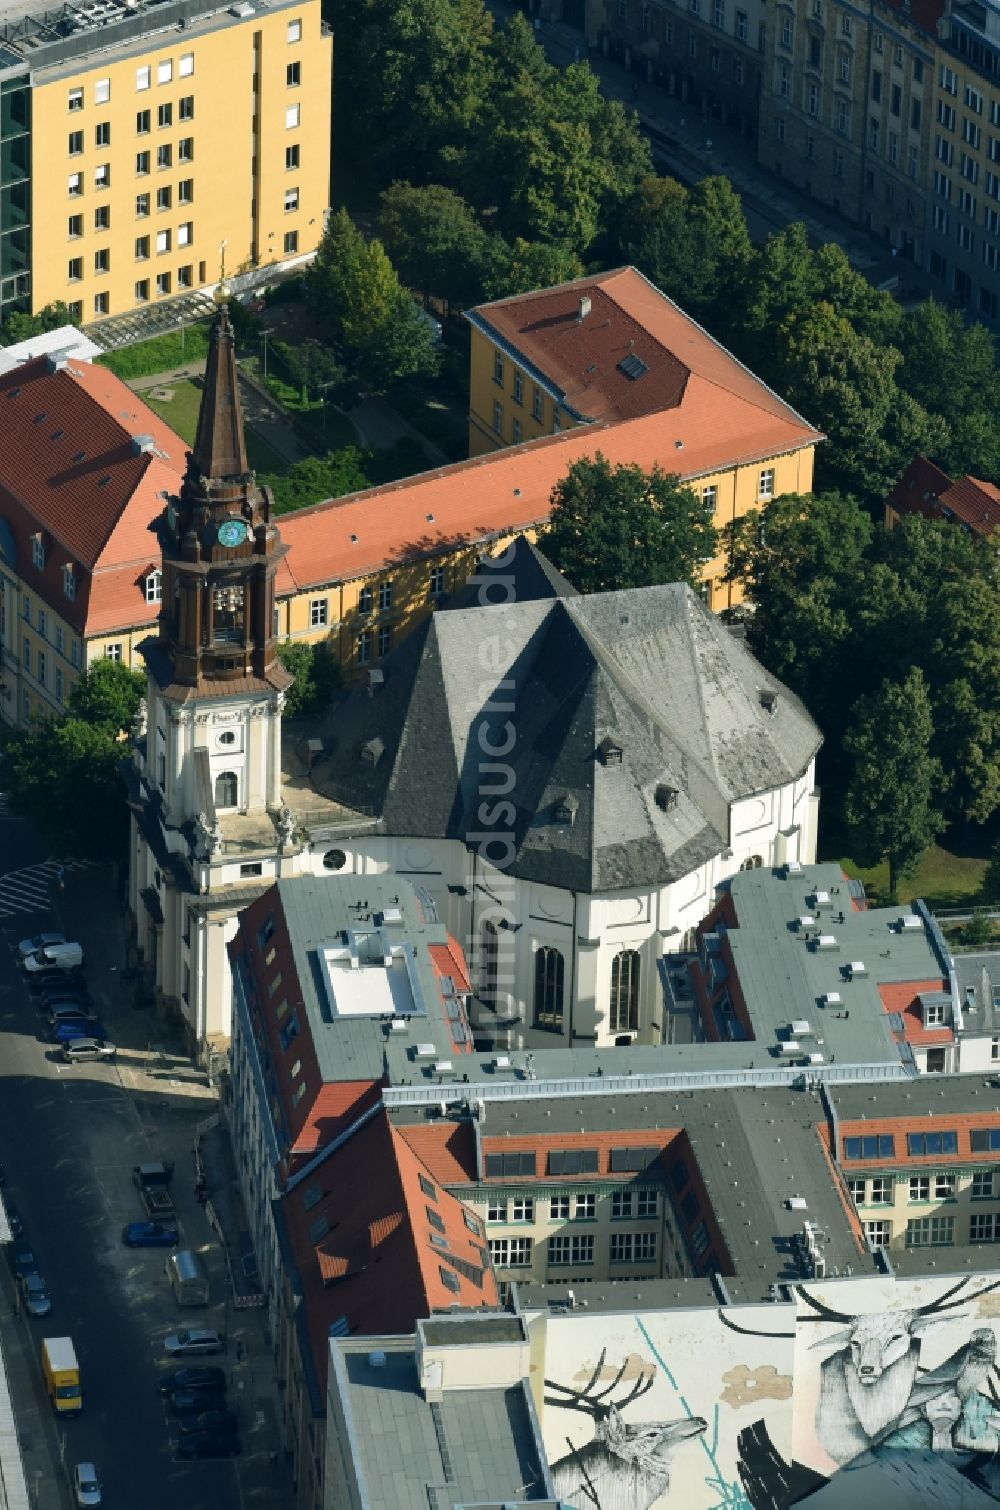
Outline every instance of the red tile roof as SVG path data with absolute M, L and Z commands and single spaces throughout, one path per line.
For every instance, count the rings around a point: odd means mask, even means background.
M 1000 489 L 986 481 L 967 476 L 954 481 L 942 470 L 922 456 L 916 456 L 890 496 L 889 506 L 897 515 L 918 514 L 930 520 L 955 519 L 977 534 L 988 538 L 1000 525 Z
M 289 1155 L 294 1159 L 308 1159 L 338 1136 L 380 1099 L 381 1091 L 380 1083 L 372 1081 L 354 1081 L 350 1082 L 324 1082 L 310 1106 L 306 1121 L 296 1134 Z
M 728 400 L 732 395 L 798 428 L 809 428 L 798 414 L 633 267 L 623 267 L 606 273 L 480 306 L 469 312 L 470 322 L 496 336 L 564 395 L 564 402 L 582 417 L 615 421 L 679 407 L 685 400 L 690 377 L 694 374 L 711 386 L 699 398 L 714 407 L 716 425 L 726 429 Z M 621 368 L 634 355 L 649 369 L 634 380 Z M 590 300 L 590 311 L 580 319 L 581 300 Z
M 472 985 L 465 956 L 458 942 L 449 933 L 447 944 L 432 944 L 428 946 L 428 952 L 435 972 L 439 978 L 450 977 L 454 980 L 457 991 L 463 994 L 472 994 Z
M 146 603 L 142 575 L 161 554 L 150 524 L 163 509 L 162 493 L 178 489 L 186 462 L 185 444 L 109 370 L 73 360 L 54 370 L 44 356 L 0 376 L 0 499 L 18 551 L 18 564 L 29 585 L 33 583 L 31 536 L 43 530 L 47 564 L 37 575 L 37 593 L 86 635 L 155 621 L 159 605 Z M 77 593 L 74 601 L 64 595 L 62 569 L 67 562 L 76 567 Z M 143 434 L 151 437 L 155 450 L 139 453 L 132 441 Z
M 302 1282 L 315 1367 L 325 1394 L 329 1327 L 344 1317 L 351 1332 L 374 1335 L 410 1334 L 416 1319 L 453 1306 L 496 1307 L 499 1298 L 480 1221 L 447 1192 L 398 1130 L 393 1128 L 382 1110 L 318 1168 L 315 1174 L 283 1199 L 283 1208 L 295 1261 Z M 311 1235 L 325 1219 L 328 1229 L 317 1238 Z M 313 1198 L 316 1185 L 324 1192 L 319 1202 Z M 443 1273 L 454 1277 L 446 1284 Z
M 954 1036 L 951 1027 L 925 1028 L 919 1002 L 920 994 L 948 991 L 947 982 L 939 977 L 924 981 L 879 984 L 878 990 L 886 1014 L 900 1014 L 903 1024 L 903 1038 L 908 1043 L 923 1046 L 943 1045 L 953 1042 Z
M 937 24 L 945 9 L 944 0 L 884 0 L 890 9 L 896 13 L 904 23 L 912 23 L 932 37 L 937 38 Z
M 466 1184 L 476 1181 L 475 1141 L 471 1122 L 438 1123 L 397 1126 L 396 1130 L 435 1179 L 445 1184 Z

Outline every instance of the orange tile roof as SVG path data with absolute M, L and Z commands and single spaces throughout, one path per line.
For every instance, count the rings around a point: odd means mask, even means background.
M 291 1157 L 301 1159 L 310 1157 L 344 1131 L 379 1099 L 381 1092 L 380 1083 L 373 1081 L 322 1082 L 314 1099 L 309 1105 L 304 1121 L 296 1133 L 290 1151 Z M 282 1084 L 281 1093 L 287 1110 L 293 1106 L 291 1085 Z
M 325 1394 L 330 1324 L 344 1317 L 350 1332 L 374 1335 L 410 1334 L 417 1318 L 454 1306 L 495 1308 L 499 1299 L 482 1225 L 456 1198 L 450 1195 L 382 1110 L 322 1164 L 312 1178 L 284 1197 L 283 1209 L 293 1254 L 302 1284 L 314 1366 Z M 317 1239 L 310 1236 L 324 1217 L 329 1229 Z M 311 1194 L 317 1185 L 324 1191 L 319 1202 Z M 469 1276 L 472 1270 L 481 1274 L 481 1284 Z M 432 1210 L 443 1231 L 427 1217 Z M 445 1284 L 443 1272 L 455 1277 Z
M 953 518 L 981 536 L 990 537 L 1000 525 L 1000 489 L 984 480 L 966 476 L 954 481 L 941 469 L 919 454 L 910 464 L 889 498 L 889 507 L 899 515 L 916 514 L 931 520 Z
M 599 275 L 479 306 L 469 312 L 470 322 L 499 336 L 514 352 L 558 389 L 569 407 L 584 417 L 620 420 L 675 407 L 684 402 L 690 375 L 697 375 L 716 391 L 701 397 L 714 405 L 716 424 L 725 429 L 727 397 L 733 395 L 788 423 L 809 429 L 800 416 L 635 268 L 627 266 Z M 633 381 L 620 368 L 630 355 L 639 358 L 649 370 Z M 590 299 L 592 309 L 583 319 L 579 319 L 580 299 Z
M 428 951 L 433 968 L 439 978 L 450 977 L 454 980 L 456 988 L 460 993 L 471 994 L 472 985 L 465 956 L 458 942 L 449 934 L 447 944 L 432 944 L 428 946 Z
M 444 1184 L 465 1184 L 476 1181 L 475 1141 L 471 1122 L 439 1122 L 432 1124 L 401 1125 L 395 1129 L 435 1179 Z
M 32 584 L 31 536 L 41 529 L 46 538 L 46 565 L 37 575 L 37 594 L 87 635 L 155 621 L 159 605 L 146 603 L 142 574 L 161 554 L 150 524 L 163 509 L 162 493 L 178 490 L 186 462 L 185 444 L 109 370 L 74 360 L 54 370 L 43 356 L 0 376 L 0 494 L 27 582 Z M 77 595 L 72 602 L 63 593 L 62 567 L 70 561 L 76 567 Z M 139 435 L 151 435 L 156 451 L 139 453 L 131 442 Z
M 954 1035 L 951 1027 L 925 1028 L 919 1002 L 919 996 L 926 993 L 948 991 L 947 982 L 939 977 L 934 979 L 912 982 L 881 983 L 877 988 L 886 1014 L 900 1014 L 903 1024 L 903 1038 L 908 1043 L 923 1046 L 945 1045 L 954 1041 Z

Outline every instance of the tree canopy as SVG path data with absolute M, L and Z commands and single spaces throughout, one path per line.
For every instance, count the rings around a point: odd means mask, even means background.
M 576 461 L 553 491 L 551 519 L 538 544 L 582 594 L 680 581 L 696 584 L 703 565 L 714 556 L 718 545 L 711 506 L 658 467 L 648 473 L 637 465 L 612 466 L 599 451 L 594 458 Z

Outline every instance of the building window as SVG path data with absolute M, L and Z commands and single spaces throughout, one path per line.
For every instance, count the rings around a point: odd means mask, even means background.
M 518 1238 L 489 1239 L 490 1259 L 496 1267 L 529 1267 L 531 1263 L 532 1242 L 530 1238 Z
M 69 281 L 80 281 L 83 277 L 83 260 L 80 256 L 69 260 L 67 276 Z
M 326 626 L 329 621 L 328 617 L 329 607 L 327 597 L 310 599 L 310 624 L 312 628 Z
M 158 128 L 162 129 L 171 127 L 173 122 L 173 111 L 172 104 L 168 103 L 163 103 L 158 108 Z
M 107 273 L 110 269 L 110 250 L 106 248 L 95 251 L 94 262 L 95 273 Z
M 393 582 L 391 579 L 385 579 L 379 585 L 379 605 L 380 611 L 385 612 L 391 610 L 393 606 L 394 593 Z
M 71 663 L 74 668 L 79 668 L 81 659 L 80 641 L 74 638 L 71 642 Z M 66 595 L 75 598 L 75 585 L 73 592 Z
M 930 1246 L 948 1246 L 954 1243 L 955 1216 L 933 1216 L 912 1220 L 907 1224 L 905 1238 L 906 1248 L 912 1248 Z
M 95 146 L 98 148 L 110 146 L 111 142 L 111 127 L 110 122 L 104 122 L 98 124 L 95 128 Z
M 151 202 L 149 193 L 144 193 L 136 196 L 135 201 L 135 212 L 136 218 L 143 218 L 149 216 Z
M 302 32 L 302 23 L 300 19 L 289 21 L 287 28 L 287 42 L 290 44 L 296 43 L 301 40 Z
M 532 400 L 532 416 L 536 421 L 541 422 L 543 417 L 542 408 L 542 394 L 539 386 L 534 386 Z
M 787 49 L 791 49 L 793 45 L 793 19 L 789 16 L 785 16 L 782 21 L 781 40 L 782 46 Z
M 193 96 L 185 96 L 180 99 L 178 103 L 178 112 L 179 120 L 184 121 L 189 121 L 194 118 L 195 110 L 195 102 Z
M 111 170 L 109 164 L 98 165 L 95 169 L 95 188 L 102 189 L 110 187 L 111 181 Z
M 61 668 L 57 666 L 55 670 L 55 689 L 57 698 L 61 704 L 64 700 L 64 674 Z
M 37 654 L 37 681 L 43 688 L 46 684 L 47 665 L 45 652 L 39 650 Z
M 80 130 L 69 132 L 68 139 L 68 151 L 69 155 L 79 155 L 83 153 L 84 149 L 84 132 Z
M 764 499 L 768 499 L 774 496 L 775 473 L 775 469 L 769 468 L 761 471 L 759 475 L 758 494 L 758 498 Z
M 568 1195 L 552 1196 L 549 1201 L 549 1210 L 550 1220 L 568 1220 L 570 1215 L 570 1199 Z
M 366 615 L 371 613 L 374 601 L 374 595 L 372 587 L 369 585 L 362 588 L 359 594 L 358 603 L 358 613 L 361 615 Z
M 874 1205 L 885 1204 L 892 1204 L 892 1181 L 890 1177 L 884 1176 L 875 1176 L 871 1182 L 871 1194 L 870 1203 Z
M 193 222 L 183 222 L 178 226 L 177 233 L 177 247 L 188 246 L 193 242 Z
M 548 1262 L 550 1266 L 568 1266 L 589 1265 L 594 1262 L 594 1236 L 590 1234 L 570 1237 L 551 1237 L 548 1242 Z
M 169 253 L 171 249 L 171 233 L 169 228 L 156 233 L 156 251 L 158 255 Z
M 592 1193 L 582 1193 L 575 1196 L 574 1218 L 578 1220 L 596 1220 L 596 1195 Z
M 534 1199 L 526 1197 L 517 1197 L 512 1200 L 511 1213 L 511 1222 L 532 1222 L 534 1218 Z
M 110 310 L 110 295 L 107 293 L 100 293 L 94 296 L 93 306 L 95 315 L 99 316 L 108 314 Z
M 926 1202 L 930 1197 L 930 1181 L 929 1176 L 914 1176 L 909 1179 L 909 1202 Z
M 75 600 L 76 592 L 76 584 L 74 567 L 70 564 L 63 566 L 63 592 L 67 599 L 71 600 Z M 73 650 L 78 653 L 78 649 L 77 642 L 73 641 Z M 78 664 L 75 660 L 73 664 Z
M 77 172 L 68 175 L 68 193 L 72 196 L 79 196 L 83 194 L 83 177 L 82 173 Z
M 215 804 L 217 809 L 231 809 L 237 805 L 238 793 L 238 780 L 236 772 L 222 772 L 216 777 L 214 795 Z
M 887 1247 L 891 1238 L 891 1223 L 887 1220 L 875 1220 L 862 1223 L 866 1238 L 871 1248 Z
M 149 236 L 143 236 L 135 239 L 135 260 L 148 260 L 150 253 L 150 240 Z
M 434 597 L 442 595 L 445 591 L 445 567 L 442 565 L 438 565 L 431 568 L 429 578 L 429 596 Z
M 297 103 L 286 108 L 285 115 L 285 125 L 286 129 L 297 129 L 301 124 L 301 105 Z
M 301 82 L 301 64 L 298 60 L 286 65 L 286 87 L 298 87 Z
M 880 1134 L 878 1135 L 846 1136 L 843 1140 L 843 1157 L 848 1161 L 857 1160 L 892 1159 L 896 1156 L 894 1150 L 895 1139 L 894 1134 Z
M 609 1258 L 611 1263 L 631 1263 L 633 1259 L 633 1234 L 629 1232 L 611 1233 Z
M 637 1193 L 637 1218 L 642 1219 L 654 1219 L 658 1216 L 659 1208 L 659 1201 L 658 1192 L 654 1189 L 639 1189 Z
M 284 209 L 286 213 L 290 212 L 297 211 L 299 207 L 299 189 L 296 187 L 284 191 Z
M 992 1213 L 981 1213 L 972 1215 L 970 1222 L 970 1243 L 993 1243 L 1000 1242 L 1000 1214 Z
M 507 1222 L 507 1201 L 496 1196 L 490 1196 L 488 1202 L 487 1220 L 493 1222 Z
M 493 428 L 496 434 L 503 436 L 503 406 L 502 402 L 498 400 L 494 400 L 493 409 Z
M 173 73 L 172 59 L 161 60 L 157 65 L 157 81 L 159 85 L 163 85 L 172 81 Z
M 697 37 L 693 32 L 689 32 L 688 39 L 688 55 L 692 58 L 697 57 Z M 699 0 L 691 0 L 691 5 L 697 5 Z
M 23 639 L 23 661 L 24 669 L 30 672 L 31 668 L 31 642 L 26 635 Z
M 992 1200 L 994 1196 L 994 1171 L 979 1171 L 973 1173 L 970 1191 L 971 1200 Z
M 633 1215 L 633 1191 L 628 1189 L 613 1191 L 612 1196 L 612 1209 L 611 1214 L 612 1220 L 618 1220 L 631 1219 Z
M 111 223 L 111 209 L 110 205 L 102 205 L 95 208 L 94 223 L 95 230 L 100 231 L 110 229 Z
M 865 1204 L 867 1182 L 863 1179 L 849 1179 L 847 1182 L 852 1201 L 857 1206 Z
M 170 186 L 163 186 L 157 190 L 156 197 L 156 206 L 158 211 L 171 209 L 172 193 Z
M 82 88 L 77 87 L 69 90 L 68 101 L 68 107 L 70 111 L 75 111 L 82 110 L 84 106 L 84 92 Z
M 934 1198 L 939 1201 L 954 1200 L 956 1192 L 956 1177 L 951 1174 L 939 1174 L 934 1177 Z
M 194 53 L 188 53 L 180 55 L 178 67 L 178 73 L 179 77 L 187 77 L 192 76 L 195 70 Z
M 378 656 L 380 660 L 385 657 L 390 653 L 392 646 L 393 629 L 392 625 L 384 624 L 379 626 L 378 631 Z
M 149 89 L 151 84 L 151 70 L 149 66 L 139 66 L 136 71 L 136 91 L 141 92 Z
M 515 446 L 521 444 L 523 437 L 523 433 L 521 420 L 515 416 L 512 422 L 512 442 Z
M 157 150 L 157 164 L 158 170 L 169 169 L 172 165 L 172 147 L 168 144 L 163 144 Z
M 143 176 L 149 174 L 151 165 L 151 155 L 149 151 L 144 151 L 136 154 L 136 162 L 135 171 L 137 176 Z
M 83 234 L 83 217 L 81 213 L 68 217 L 68 235 L 70 239 L 80 238 Z
M 300 168 L 300 146 L 297 144 L 285 148 L 285 167 L 287 171 Z
M 367 664 L 372 660 L 373 635 L 371 631 L 366 629 L 358 635 L 356 645 L 357 653 L 356 657 L 358 664 L 363 665 Z
M 194 185 L 193 180 L 188 179 L 180 182 L 178 185 L 178 203 L 185 204 L 193 202 L 194 194 Z
M 535 959 L 534 1004 L 534 1027 L 546 1030 L 562 1032 L 563 1024 L 564 961 L 562 953 L 556 948 L 545 946 L 536 950 Z
M 907 1154 L 912 1158 L 958 1154 L 958 1132 L 952 1129 L 937 1132 L 911 1133 L 907 1135 Z
M 136 281 L 134 290 L 136 302 L 142 303 L 149 301 L 150 295 L 150 284 L 148 279 Z
M 610 1032 L 621 1033 L 638 1030 L 640 967 L 640 956 L 636 950 L 623 950 L 612 960 L 610 1003 Z

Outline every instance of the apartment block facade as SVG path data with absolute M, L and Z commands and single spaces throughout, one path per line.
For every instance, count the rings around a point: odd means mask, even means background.
M 14 308 L 37 311 L 57 299 L 68 304 L 76 324 L 85 324 L 217 284 L 224 259 L 228 273 L 294 264 L 316 251 L 329 198 L 332 38 L 322 24 L 318 0 L 264 6 L 247 0 L 226 8 L 196 0 L 161 0 L 139 11 L 120 0 L 98 0 L 84 11 L 27 18 L 0 30 L 0 318 Z

